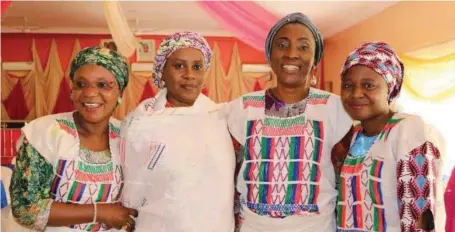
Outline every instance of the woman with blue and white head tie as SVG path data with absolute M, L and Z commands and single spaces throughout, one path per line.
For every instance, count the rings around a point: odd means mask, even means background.
M 266 56 L 277 78 L 277 87 L 247 94 L 231 103 L 228 122 L 230 133 L 243 148 L 243 159 L 237 179 L 236 189 L 239 193 L 241 232 L 332 232 L 336 230 L 335 211 L 337 192 L 335 186 L 335 174 L 331 159 L 331 149 L 348 131 L 352 125 L 352 121 L 343 108 L 339 97 L 330 93 L 310 87 L 315 70 L 323 55 L 323 43 L 322 38 L 315 25 L 302 13 L 293 13 L 279 20 L 269 33 L 265 44 Z

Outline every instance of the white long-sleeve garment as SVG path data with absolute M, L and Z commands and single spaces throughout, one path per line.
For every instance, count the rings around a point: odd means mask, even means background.
M 125 205 L 138 209 L 139 214 L 135 231 L 171 232 L 230 232 L 234 230 L 233 204 L 235 158 L 232 142 L 227 128 L 226 114 L 222 112 L 222 105 L 216 104 L 202 94 L 198 98 L 192 107 L 170 108 L 165 108 L 166 101 L 166 90 L 162 90 L 155 98 L 145 100 L 125 120 L 121 128 L 121 153 L 124 164 L 125 185 L 123 192 L 123 201 Z

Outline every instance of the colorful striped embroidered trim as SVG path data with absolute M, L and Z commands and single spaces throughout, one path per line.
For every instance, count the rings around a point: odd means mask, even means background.
M 313 126 L 313 130 L 314 144 L 313 157 L 313 161 L 319 164 L 321 159 L 323 147 L 324 133 L 323 122 L 319 121 L 313 121 L 315 120 L 311 121 Z
M 247 121 L 246 130 L 246 138 L 254 136 L 260 133 L 262 129 L 262 124 L 263 126 L 262 120 L 249 120 L 251 121 Z
M 313 205 L 317 205 L 320 191 L 320 188 L 319 184 L 309 184 L 309 190 L 310 190 L 308 194 L 309 198 L 308 200 L 308 204 Z
M 315 214 L 319 211 L 288 207 L 295 211 L 287 211 L 283 209 L 290 205 L 313 205 L 317 206 L 320 190 L 319 182 L 321 177 L 320 166 L 323 144 L 324 134 L 323 123 L 317 121 L 305 120 L 305 117 L 296 117 L 283 119 L 273 118 L 266 118 L 264 121 L 260 120 L 255 120 L 247 121 L 247 138 L 244 148 L 245 164 L 245 168 L 243 172 L 243 177 L 247 184 L 247 197 L 249 205 L 260 204 L 265 204 L 256 209 L 251 209 L 261 215 L 266 215 L 279 218 L 305 212 Z M 263 135 L 267 127 L 292 127 L 296 125 L 304 125 L 301 136 L 288 136 L 278 135 L 274 137 L 267 137 Z M 284 206 L 282 207 L 271 207 L 275 204 Z M 273 208 L 284 210 L 280 211 L 269 210 Z M 310 150 L 304 150 L 306 146 Z M 306 198 L 305 202 L 301 201 Z M 283 204 L 277 204 L 279 202 Z
M 86 231 L 100 231 L 102 228 L 102 224 L 100 223 L 93 223 L 95 224 L 91 224 L 87 226 Z
M 53 182 L 51 190 L 53 199 L 59 202 L 68 202 L 84 204 L 94 202 L 111 202 L 112 192 L 116 191 L 113 184 L 114 179 L 113 172 L 113 165 L 112 161 L 106 164 L 89 164 L 79 160 L 66 160 L 60 159 L 57 164 L 56 171 L 56 175 Z M 67 227 L 85 231 L 98 231 L 107 229 L 102 223 L 89 224 L 70 225 Z M 59 190 L 63 195 L 59 197 L 56 195 Z M 81 175 L 85 175 L 83 181 L 79 181 Z M 105 181 L 110 183 L 100 183 L 100 180 Z M 105 178 L 104 176 L 109 176 L 109 178 Z M 73 165 L 76 161 L 77 165 Z
M 304 176 L 303 173 L 307 173 L 311 171 L 308 170 L 312 168 L 317 164 L 312 164 L 309 162 L 302 162 L 298 160 L 293 161 L 281 162 L 270 161 L 252 162 L 245 162 L 245 168 L 243 172 L 243 176 L 245 180 L 250 182 L 257 181 L 269 182 L 270 183 L 291 181 L 296 182 L 309 181 L 316 182 L 312 176 L 308 174 Z M 319 173 L 319 168 L 317 170 Z
M 369 179 L 369 188 L 370 194 L 373 204 L 379 205 L 383 205 L 383 196 L 381 190 L 381 182 Z
M 285 128 L 302 125 L 305 125 L 306 121 L 306 120 L 305 116 L 296 116 L 298 117 L 290 118 L 274 118 L 266 117 L 264 120 L 264 125 L 270 127 Z
M 347 199 L 347 182 L 346 177 L 340 176 L 340 180 L 338 184 L 338 192 L 337 201 L 340 202 L 345 202 Z
M 352 176 L 351 179 L 351 190 L 353 201 L 354 202 L 352 206 L 353 219 L 353 223 L 355 228 L 363 228 L 363 216 L 362 201 L 361 180 L 360 176 Z
M 105 164 L 90 164 L 80 161 L 78 161 L 78 165 L 77 169 L 74 170 L 76 180 L 82 182 L 110 182 L 114 180 L 113 167 L 113 162 L 111 161 Z
M 114 180 L 114 178 L 113 173 L 108 173 L 96 174 L 88 173 L 77 170 L 75 170 L 75 176 L 76 180 L 83 182 L 110 182 Z
M 328 101 L 330 97 L 330 94 L 322 93 L 314 93 L 312 92 L 308 98 L 308 104 L 315 105 L 323 105 L 327 104 Z
M 374 231 L 383 232 L 385 232 L 387 227 L 387 225 L 385 217 L 385 209 L 376 207 L 375 206 L 373 211 L 374 211 L 373 215 L 374 221 L 373 227 Z
M 73 181 L 68 194 L 68 198 L 66 198 L 72 202 L 79 202 L 82 198 L 84 192 L 87 185 L 79 182 L 77 181 Z
M 111 139 L 115 139 L 119 137 L 120 133 L 120 129 L 110 122 L 109 123 L 109 138 Z
M 257 108 L 264 108 L 265 106 L 265 97 L 264 95 L 262 96 L 243 96 L 242 100 L 243 102 L 243 108 L 245 109 L 250 107 Z
M 318 206 L 316 205 L 308 204 L 310 205 L 294 204 L 274 204 L 254 203 L 248 202 L 246 203 L 248 207 L 249 208 L 255 210 L 255 212 L 261 215 L 265 215 L 269 214 L 271 216 L 269 213 L 274 211 L 277 212 L 284 212 L 283 216 L 287 216 L 294 215 L 296 211 L 297 212 L 310 212 L 312 213 L 319 212 Z
M 268 137 L 262 137 L 261 142 L 262 149 L 261 150 L 261 154 L 260 158 L 264 160 L 272 160 L 276 157 L 281 160 L 283 158 L 293 160 L 303 160 L 305 157 L 305 137 L 301 136 L 302 137 L 289 137 L 284 139 L 273 137 L 272 138 Z M 289 147 L 289 150 L 285 154 L 281 153 L 277 153 L 277 148 L 279 145 Z M 316 161 L 319 159 L 315 160 Z
M 75 138 L 77 137 L 77 132 L 75 124 L 72 121 L 63 119 L 56 119 L 57 122 L 59 126 L 59 128 Z
M 99 187 L 99 191 L 97 197 L 96 196 L 95 202 L 107 202 L 108 199 L 111 192 L 112 186 L 112 184 L 100 184 Z
M 265 118 L 262 133 L 263 136 L 287 136 L 300 135 L 304 133 L 305 127 L 306 118 L 303 116 L 299 116 L 294 118 Z
M 382 191 L 382 172 L 384 164 L 383 160 L 372 158 L 368 156 L 362 157 L 347 157 L 344 164 L 338 185 L 338 189 L 339 193 L 337 199 L 337 221 L 338 231 L 385 231 L 386 226 L 385 213 L 383 208 L 384 202 Z M 367 222 L 370 217 L 371 225 Z M 369 175 L 363 175 L 360 173 L 366 173 Z M 366 202 L 371 202 L 369 206 Z
M 391 118 L 388 122 L 384 129 L 383 130 L 379 135 L 379 140 L 382 140 L 384 137 L 384 141 L 387 141 L 389 135 L 392 128 L 396 126 L 399 122 L 403 120 L 405 118 L 396 118 L 398 119 Z
M 302 184 L 288 184 L 287 188 L 285 201 L 285 205 L 298 205 L 300 206 L 302 202 L 301 201 Z M 297 214 L 301 212 L 299 211 L 306 211 L 303 209 L 297 209 L 295 213 Z
M 344 228 L 346 227 L 346 223 L 347 215 L 346 216 L 347 211 L 347 207 L 346 205 L 338 204 L 337 207 L 337 217 L 338 227 Z M 337 231 L 342 231 L 339 229 L 337 229 Z
M 100 223 L 92 223 L 88 224 L 79 224 L 67 226 L 70 228 L 73 229 L 80 231 L 106 231 L 107 229 L 107 228 L 104 224 Z
M 309 120 L 302 114 L 297 116 L 285 118 L 270 116 L 257 120 L 246 121 L 246 142 L 243 148 L 244 160 L 244 169 L 242 175 L 246 183 L 247 190 L 245 206 L 260 215 L 268 215 L 274 218 L 280 218 L 301 213 L 318 214 L 319 210 L 317 204 L 320 192 L 319 182 L 321 178 L 320 164 L 323 150 L 324 132 L 323 122 Z M 243 108 L 265 108 L 265 95 L 261 96 L 246 96 L 242 98 Z M 311 92 L 307 100 L 312 99 L 312 104 L 326 104 L 331 94 L 315 94 Z
M 366 156 L 358 157 L 347 156 L 346 159 L 342 168 L 342 173 L 349 174 L 355 174 L 360 173 L 363 167 L 363 163 L 365 159 Z
M 275 136 L 279 135 L 284 136 L 292 136 L 298 134 L 303 134 L 304 132 L 305 126 L 303 125 L 297 125 L 295 126 L 283 128 L 265 127 L 264 126 L 262 133 L 265 136 Z
M 61 176 L 63 176 L 63 172 L 65 171 L 66 167 L 68 161 L 60 159 L 57 163 L 56 175 L 53 181 L 52 187 L 51 188 L 51 192 L 55 200 L 55 197 L 57 193 L 58 187 L 60 186 Z
M 388 122 L 384 128 L 380 133 L 378 137 L 378 141 L 382 141 L 380 140 L 384 139 L 384 141 L 387 141 L 389 135 L 392 129 L 393 128 L 401 121 L 405 118 L 394 118 L 392 117 Z M 356 134 L 352 137 L 355 138 L 357 134 L 358 133 L 363 130 L 363 128 L 361 124 L 359 123 L 354 126 L 354 131 Z
M 102 174 L 110 172 L 114 171 L 113 170 L 113 166 L 114 166 L 112 161 L 107 162 L 109 163 L 103 164 L 90 164 L 79 160 L 78 163 L 77 169 L 83 172 L 91 173 L 96 174 Z
M 372 163 L 372 165 L 370 171 L 370 176 L 372 176 L 380 179 L 383 177 L 381 176 L 383 165 L 384 165 L 384 161 L 376 159 L 374 159 Z

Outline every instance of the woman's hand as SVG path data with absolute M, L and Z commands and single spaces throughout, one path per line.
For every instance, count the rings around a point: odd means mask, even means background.
M 102 223 L 111 228 L 120 229 L 124 229 L 127 231 L 134 231 L 135 227 L 135 220 L 131 217 L 132 215 L 135 219 L 138 215 L 138 211 L 135 209 L 124 207 L 121 203 L 114 204 L 97 204 L 97 221 Z

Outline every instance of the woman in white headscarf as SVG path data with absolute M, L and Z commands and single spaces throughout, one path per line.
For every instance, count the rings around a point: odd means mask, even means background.
M 189 32 L 175 34 L 163 41 L 157 51 L 155 73 L 155 84 L 160 87 L 165 87 L 153 98 L 145 100 L 126 119 L 121 129 L 121 150 L 124 156 L 125 183 L 124 194 L 124 204 L 140 211 L 136 226 L 136 231 L 209 232 L 230 232 L 234 229 L 233 206 L 234 184 L 234 151 L 226 123 L 226 117 L 221 110 L 222 105 L 216 104 L 201 93 L 202 86 L 207 69 L 209 68 L 212 54 L 206 40 L 198 34 Z

